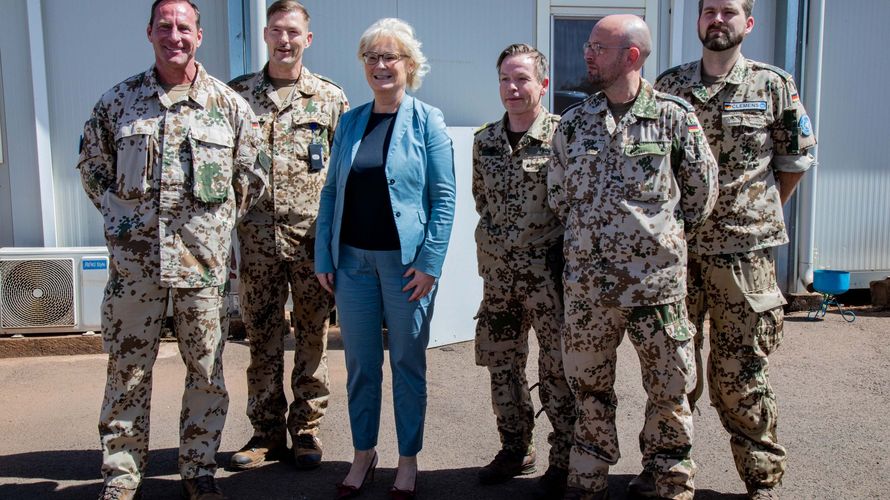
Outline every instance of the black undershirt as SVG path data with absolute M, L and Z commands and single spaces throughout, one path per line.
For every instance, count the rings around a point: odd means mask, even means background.
M 371 113 L 366 129 L 350 170 L 345 189 L 344 210 L 341 232 L 341 242 L 359 249 L 381 251 L 400 249 L 400 242 L 394 218 L 385 169 L 387 155 L 397 113 Z
M 509 142 L 512 149 L 515 150 L 518 145 L 520 141 L 527 131 L 516 132 L 510 131 L 508 128 L 506 131 Z

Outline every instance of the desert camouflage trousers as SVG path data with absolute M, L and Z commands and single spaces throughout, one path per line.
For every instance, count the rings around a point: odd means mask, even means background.
M 616 365 L 616 351 L 626 331 L 636 350 L 641 365 L 643 386 L 647 394 L 644 425 L 639 437 L 643 468 L 654 475 L 658 497 L 689 500 L 694 497 L 694 476 L 697 468 L 690 455 L 693 438 L 693 419 L 686 395 L 695 385 L 695 374 L 692 332 L 683 301 L 671 304 L 625 308 L 597 305 L 582 284 L 566 282 L 566 326 L 563 344 L 566 376 L 578 402 L 578 412 L 569 469 L 568 485 L 591 491 L 599 491 L 608 487 L 607 477 L 609 466 L 616 464 L 620 456 L 615 420 L 617 399 L 614 389 Z
M 288 431 L 293 438 L 302 433 L 316 435 L 328 404 L 329 386 L 326 350 L 328 322 L 333 302 L 332 296 L 321 287 L 314 273 L 313 260 L 314 240 L 308 239 L 296 248 L 297 253 L 291 261 L 267 254 L 255 247 L 268 245 L 262 241 L 257 246 L 243 238 L 240 242 L 241 261 L 239 271 L 242 316 L 249 340 L 251 360 L 247 370 L 248 392 L 247 414 L 254 429 L 254 435 L 266 439 L 286 441 Z M 290 285 L 294 308 L 292 318 L 295 339 L 294 366 L 290 381 L 294 399 L 288 408 L 283 384 L 285 340 L 290 334 L 290 327 L 284 315 Z
M 710 351 L 707 368 L 710 402 L 716 409 L 724 427 L 729 432 L 732 453 L 741 479 L 750 486 L 775 486 L 785 471 L 786 449 L 778 443 L 776 434 L 778 413 L 775 395 L 769 383 L 769 355 L 779 346 L 783 337 L 783 306 L 785 301 L 777 285 L 772 248 L 743 253 L 706 256 L 690 254 L 687 304 L 691 320 L 701 333 L 706 313 L 710 316 L 709 333 Z M 705 336 L 698 334 L 696 338 L 696 356 L 699 375 L 697 387 L 690 396 L 690 404 L 694 407 L 702 392 L 703 385 L 701 351 Z
M 99 432 L 103 455 L 102 472 L 105 482 L 133 490 L 140 484 L 148 459 L 150 406 L 152 383 L 152 369 L 158 354 L 162 326 L 165 320 L 169 295 L 172 304 L 175 329 L 180 353 L 186 369 L 180 424 L 179 472 L 184 479 L 214 474 L 216 470 L 215 455 L 219 447 L 229 401 L 223 378 L 222 356 L 227 327 L 222 287 L 195 288 L 168 288 L 122 278 L 112 267 L 105 290 L 102 308 L 102 331 L 104 346 L 108 354 L 107 382 L 99 420 Z
M 560 290 L 553 278 L 553 274 L 541 260 L 526 260 L 511 259 L 486 273 L 499 278 L 484 280 L 483 299 L 479 310 L 475 341 L 476 363 L 490 369 L 492 404 L 503 449 L 524 453 L 531 444 L 535 415 L 526 374 L 529 329 L 534 329 L 539 344 L 538 367 L 538 390 L 543 409 L 551 423 L 553 430 L 547 438 L 550 445 L 549 465 L 567 469 L 574 425 L 575 402 L 564 375 L 560 342 L 563 322 L 563 310 Z

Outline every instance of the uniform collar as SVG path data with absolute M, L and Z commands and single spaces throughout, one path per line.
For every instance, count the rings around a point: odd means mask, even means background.
M 520 149 L 525 146 L 532 139 L 542 142 L 546 142 L 551 135 L 553 126 L 549 118 L 549 114 L 546 109 L 540 106 L 540 112 L 517 145 L 516 150 Z M 508 124 L 507 126 L 508 116 L 506 112 L 498 123 L 501 130 L 496 131 L 499 135 L 503 136 L 504 140 L 507 140 Z
M 262 70 L 262 78 L 258 79 L 257 84 L 253 92 L 255 96 L 266 95 L 279 109 L 283 109 L 289 106 L 298 92 L 304 96 L 312 96 L 318 93 L 321 83 L 318 77 L 313 74 L 303 64 L 300 74 L 295 85 L 295 90 L 290 96 L 283 100 L 280 99 L 268 73 L 268 62 Z
M 195 61 L 195 64 L 197 69 L 195 77 L 187 94 L 188 98 L 195 103 L 201 108 L 206 108 L 208 99 L 210 94 L 209 89 L 211 82 L 209 76 L 201 64 Z M 152 97 L 157 96 L 163 106 L 167 108 L 171 107 L 173 104 L 163 90 L 157 76 L 156 66 L 152 65 L 144 74 L 142 85 L 142 92 L 144 97 Z
M 649 82 L 641 78 L 639 91 L 634 103 L 628 113 L 641 118 L 653 119 L 657 117 L 657 110 L 655 96 L 655 91 Z M 590 108 L 590 112 L 600 114 L 605 114 L 608 107 L 608 102 L 604 93 L 600 92 L 594 96 L 597 97 L 589 101 Z
M 689 67 L 688 74 L 692 95 L 701 102 L 707 102 L 712 96 L 709 92 L 707 87 L 702 80 L 702 72 L 703 68 L 702 61 L 698 60 Z M 726 84 L 739 85 L 746 81 L 750 72 L 748 61 L 744 56 L 740 54 L 737 60 L 725 78 L 723 83 L 714 93 L 719 92 Z

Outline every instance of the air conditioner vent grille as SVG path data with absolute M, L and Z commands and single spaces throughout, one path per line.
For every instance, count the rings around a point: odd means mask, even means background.
M 73 281 L 74 265 L 73 259 L 35 259 L 31 260 L 8 260 L 0 261 L 0 325 L 4 328 L 25 328 L 71 326 L 75 325 L 74 285 Z

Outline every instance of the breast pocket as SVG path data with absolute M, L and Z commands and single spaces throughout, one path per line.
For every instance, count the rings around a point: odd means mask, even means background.
M 233 175 L 234 133 L 226 127 L 209 127 L 201 125 L 194 125 L 189 133 L 189 140 L 191 148 L 193 175 L 193 182 L 192 191 L 195 198 L 203 203 L 220 203 L 225 201 L 228 197 Z
M 626 199 L 646 203 L 661 203 L 670 199 L 674 183 L 670 163 L 671 141 L 651 141 L 629 144 L 624 147 L 624 152 L 628 165 L 623 169 Z
M 734 112 L 722 114 L 722 127 L 731 140 L 732 150 L 722 152 L 730 155 L 730 163 L 734 163 L 746 165 L 756 165 L 762 151 L 765 151 L 769 135 L 767 128 L 767 119 L 763 112 Z
M 158 157 L 158 143 L 154 122 L 138 121 L 126 124 L 120 127 L 115 136 L 116 152 L 116 181 L 115 194 L 122 199 L 139 199 L 149 191 L 153 167 Z
M 309 159 L 309 144 L 314 143 L 322 144 L 322 160 L 325 167 L 328 165 L 330 152 L 329 146 L 330 140 L 330 116 L 319 113 L 298 113 L 294 115 L 291 130 L 291 138 L 293 142 L 293 152 L 295 157 L 308 163 Z
M 573 144 L 567 150 L 567 154 L 565 170 L 565 184 L 566 194 L 569 199 L 580 200 L 590 200 L 595 197 L 598 180 L 598 163 L 601 159 L 601 145 Z

